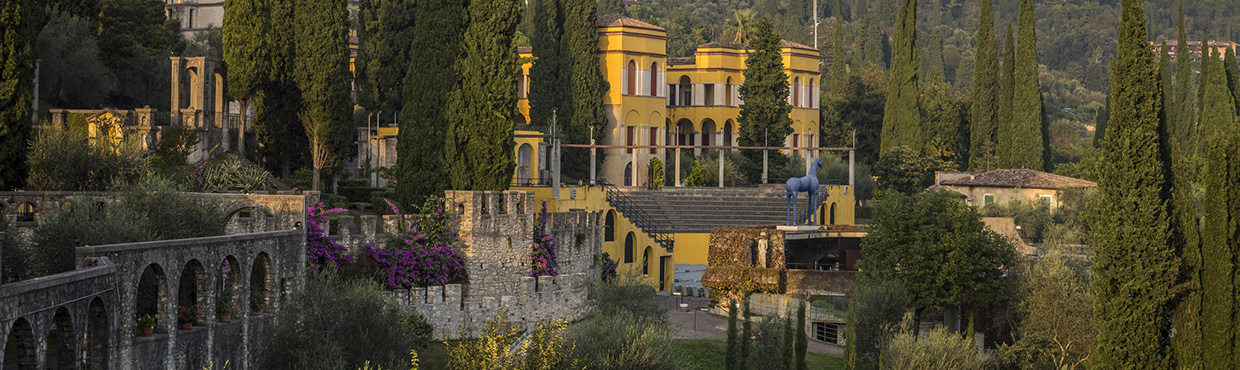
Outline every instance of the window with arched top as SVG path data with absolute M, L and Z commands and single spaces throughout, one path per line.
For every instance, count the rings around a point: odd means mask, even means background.
M 811 78 L 809 81 L 807 95 L 807 102 L 803 105 L 806 107 L 813 107 L 814 102 L 813 97 L 816 91 L 815 88 L 815 81 Z
M 659 72 L 658 62 L 651 63 L 650 73 L 649 94 L 651 96 L 658 96 L 658 89 L 659 85 L 658 80 Z
M 609 210 L 606 215 L 605 219 L 604 232 L 605 241 L 614 241 L 615 239 L 614 235 L 615 231 L 615 210 Z
M 799 107 L 800 105 L 799 94 L 800 86 L 800 81 L 799 77 L 795 77 L 793 81 L 792 88 L 792 107 Z
M 624 263 L 633 263 L 634 234 L 633 232 L 629 232 L 626 236 L 625 242 L 624 257 Z
M 627 71 L 627 89 L 626 94 L 631 95 L 635 95 L 637 90 L 636 86 L 637 82 L 637 74 L 638 72 L 636 64 L 634 60 L 630 60 L 628 64 Z
M 642 267 L 642 271 L 643 275 L 649 275 L 649 268 L 651 260 L 652 251 L 653 251 L 652 247 L 648 246 L 643 252 Z
M 17 213 L 17 222 L 25 222 L 34 221 L 35 218 L 36 208 L 34 204 L 30 202 L 23 202 L 18 206 Z

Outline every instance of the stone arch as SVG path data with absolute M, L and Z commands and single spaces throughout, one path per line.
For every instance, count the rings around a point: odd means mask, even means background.
M 630 95 L 637 95 L 637 88 L 636 86 L 638 81 L 637 77 L 638 71 L 636 62 L 632 59 L 630 59 L 627 66 L 627 88 L 625 94 Z
M 178 278 L 177 301 L 178 310 L 194 308 L 200 313 L 214 306 L 208 304 L 207 295 L 208 297 L 207 281 L 204 266 L 197 260 L 190 260 L 184 265 Z M 195 318 L 196 323 L 201 323 L 201 318 Z
M 531 156 L 532 148 L 527 142 L 518 148 L 517 155 L 517 183 L 522 184 L 532 181 L 531 170 Z
M 274 213 L 264 207 L 252 205 L 250 206 L 239 206 L 231 209 L 226 215 L 225 220 L 225 231 L 230 234 L 265 231 L 265 221 L 270 220 L 274 223 Z
M 677 88 L 680 100 L 678 105 L 684 106 L 688 106 L 692 105 L 692 80 L 686 75 L 682 75 L 679 79 Z
M 608 210 L 605 218 L 604 233 L 604 240 L 609 242 L 615 240 L 615 210 Z
M 45 369 L 71 369 L 78 368 L 75 347 L 76 339 L 72 317 L 66 307 L 61 306 L 54 312 L 52 326 L 45 337 L 47 345 L 45 359 Z
M 85 368 L 92 370 L 102 370 L 108 368 L 109 342 L 108 335 L 110 331 L 108 314 L 101 298 L 95 297 L 89 304 L 87 312 L 85 340 L 83 348 L 85 356 Z
M 197 67 L 187 67 L 184 74 L 185 78 L 181 79 L 180 98 L 180 106 L 174 108 L 202 109 L 205 107 L 194 107 L 193 102 L 197 100 L 193 95 L 200 94 L 194 90 L 198 90 L 192 88 L 194 81 L 199 81 L 199 72 Z
M 724 124 L 722 131 L 723 135 L 723 141 L 722 145 L 730 146 L 733 145 L 734 139 L 734 135 L 735 125 L 732 119 L 727 119 Z
M 272 262 L 267 252 L 259 252 L 251 265 L 250 274 L 250 283 L 249 290 L 251 295 L 249 304 L 252 311 L 266 312 L 271 303 L 272 273 Z
M 167 280 L 163 269 L 159 264 L 151 263 L 145 267 L 137 280 L 135 299 L 135 313 L 139 316 L 150 315 L 156 317 L 155 333 L 166 333 L 169 326 L 167 321 L 174 317 L 167 310 L 168 303 L 167 291 Z M 133 327 L 135 336 L 139 335 L 137 325 Z
M 695 130 L 693 123 L 690 120 L 681 118 L 683 119 L 678 120 L 676 126 L 677 137 L 676 141 L 677 145 L 686 145 L 691 146 L 695 145 L 693 134 Z
M 706 118 L 701 121 L 702 145 L 705 146 L 717 145 L 716 140 L 714 140 L 715 133 L 717 130 L 717 126 L 714 120 L 710 118 Z
M 215 304 L 217 306 L 222 302 L 230 306 L 226 309 L 229 314 L 236 314 L 243 303 L 239 293 L 243 291 L 244 287 L 241 265 L 235 256 L 228 255 L 221 261 L 220 268 L 218 289 L 219 301 Z M 221 310 L 221 307 L 216 307 L 217 311 Z
M 652 62 L 650 70 L 649 86 L 649 95 L 653 97 L 658 95 L 659 82 L 658 84 L 659 69 L 658 62 Z
M 37 345 L 32 326 L 25 318 L 18 318 L 13 324 L 6 339 L 5 350 L 0 363 L 17 363 L 17 369 L 24 370 L 37 370 Z
M 34 202 L 30 201 L 26 201 L 19 204 L 17 208 L 17 222 L 30 222 L 35 221 L 35 216 L 38 212 L 38 208 Z
M 624 254 L 624 263 L 633 263 L 633 251 L 635 239 L 635 234 L 632 232 L 628 232 L 625 239 Z
M 643 275 L 649 275 L 649 269 L 652 259 L 653 253 L 653 249 L 651 246 L 647 246 L 643 252 L 642 263 L 642 271 Z

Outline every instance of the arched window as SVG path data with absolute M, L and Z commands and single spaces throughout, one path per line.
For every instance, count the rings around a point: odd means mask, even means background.
M 733 106 L 734 102 L 733 95 L 733 91 L 732 78 L 727 76 L 725 87 L 725 100 L 722 104 L 728 106 Z
M 197 308 L 199 312 L 203 312 L 208 307 L 206 297 L 206 285 L 204 267 L 196 260 L 190 260 L 183 268 L 178 280 L 177 301 L 178 310 L 193 308 Z M 205 323 L 200 319 L 193 322 L 199 324 Z
M 650 84 L 649 82 L 650 90 L 650 96 L 658 96 L 658 89 L 659 85 L 658 81 L 659 71 L 657 62 L 651 63 L 650 74 Z
M 531 157 L 532 147 L 528 144 L 523 144 L 518 148 L 517 163 L 517 184 L 530 184 L 532 181 L 531 166 Z
M 815 83 L 814 79 L 810 79 L 809 82 L 807 96 L 807 101 L 804 106 L 812 108 L 815 103 L 813 98 L 817 90 L 815 90 Z
M 250 315 L 255 316 L 267 311 L 272 301 L 271 293 L 272 279 L 271 271 L 272 265 L 270 257 L 264 252 L 260 252 L 253 263 L 251 268 L 249 289 L 250 293 L 249 301 Z
M 11 354 L 14 358 L 4 358 L 1 362 L 10 363 L 9 360 L 20 369 L 36 369 L 37 353 L 38 346 L 31 324 L 24 318 L 18 318 L 13 324 L 6 339 L 5 350 L 6 354 Z
M 642 267 L 642 271 L 643 275 L 649 275 L 649 267 L 651 262 L 652 252 L 653 251 L 652 247 L 648 246 L 643 252 Z
M 66 307 L 62 306 L 56 310 L 53 318 L 52 327 L 48 332 L 47 338 L 55 337 L 58 343 L 54 343 L 49 341 L 46 352 L 46 358 L 49 364 L 53 363 L 59 365 L 59 368 L 70 368 L 78 362 L 77 355 L 75 351 L 75 342 L 77 338 L 75 334 L 71 315 Z
M 637 90 L 636 84 L 638 80 L 637 75 L 638 71 L 634 60 L 630 60 L 628 64 L 627 81 L 627 89 L 626 94 L 631 95 L 635 95 Z
M 836 224 L 836 203 L 833 202 L 830 207 L 829 220 L 829 225 L 833 225 Z
M 33 203 L 29 202 L 23 202 L 18 206 L 17 213 L 17 222 L 27 222 L 34 221 L 35 219 L 36 208 Z
M 605 219 L 604 232 L 605 241 L 614 241 L 615 225 L 615 210 L 609 210 L 606 215 Z
M 92 370 L 100 370 L 105 369 L 108 363 L 108 349 L 109 317 L 101 299 L 97 297 L 90 302 L 88 310 L 88 315 L 86 319 L 86 333 L 84 346 L 86 359 L 85 360 L 86 368 Z
M 154 332 L 159 333 L 166 333 L 171 326 L 165 321 L 175 316 L 167 314 L 165 307 L 167 288 L 165 275 L 161 266 L 152 263 L 145 268 L 139 280 L 136 295 L 136 304 L 135 309 L 138 317 L 149 315 L 155 317 L 156 321 Z M 140 330 L 135 324 L 133 330 Z
M 800 81 L 799 77 L 795 77 L 792 86 L 792 107 L 799 107 L 800 105 L 799 94 L 800 86 Z
M 634 234 L 633 232 L 629 232 L 626 236 L 625 242 L 624 257 L 624 263 L 633 263 Z

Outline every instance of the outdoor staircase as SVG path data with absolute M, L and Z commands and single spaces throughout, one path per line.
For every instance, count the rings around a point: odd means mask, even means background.
M 658 223 L 632 198 L 629 197 L 624 191 L 612 184 L 605 182 L 600 183 L 604 187 L 607 201 L 613 207 L 656 241 L 669 252 L 673 252 L 674 244 L 673 234 L 667 229 L 665 224 Z
M 644 230 L 650 230 L 645 225 L 656 225 L 661 233 L 708 233 L 714 228 L 720 226 L 783 225 L 787 221 L 785 190 L 782 184 L 750 188 L 709 188 L 667 187 L 657 190 L 632 187 L 618 189 L 622 194 L 623 203 L 611 202 L 613 206 L 630 218 L 628 210 L 632 209 L 639 210 L 641 221 L 633 221 Z M 801 192 L 798 196 L 798 221 L 803 221 L 807 204 L 806 194 Z M 821 199 L 826 193 L 824 188 L 819 194 Z M 608 200 L 612 201 L 613 197 L 609 189 Z

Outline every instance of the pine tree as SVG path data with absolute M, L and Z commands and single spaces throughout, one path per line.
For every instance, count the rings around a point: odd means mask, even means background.
M 1158 72 L 1147 42 L 1146 20 L 1138 0 L 1123 0 L 1117 54 L 1111 73 L 1111 117 L 1099 167 L 1097 215 L 1093 219 L 1090 239 L 1095 251 L 1093 287 L 1096 295 L 1094 306 L 1095 320 L 1098 330 L 1098 345 L 1093 357 L 1094 367 L 1110 369 L 1166 369 L 1171 367 L 1168 344 L 1170 328 L 1166 319 L 1153 319 L 1168 317 L 1179 265 L 1172 247 L 1169 222 L 1167 176 L 1162 158 L 1165 154 L 1160 137 L 1160 109 Z
M 1196 143 L 1192 140 L 1195 129 L 1195 102 L 1192 88 L 1194 75 L 1191 64 L 1189 52 L 1177 52 L 1176 59 L 1176 85 L 1175 92 L 1176 98 L 1175 107 L 1175 124 L 1172 129 L 1173 136 L 1181 143 L 1182 154 L 1195 153 Z M 1184 13 L 1183 0 L 1179 5 L 1178 37 L 1177 41 L 1180 46 L 1187 45 L 1187 39 L 1184 22 Z
M 248 112 L 254 97 L 272 75 L 270 34 L 273 30 L 271 25 L 270 2 L 265 0 L 236 0 L 225 3 L 223 25 L 221 29 L 223 42 L 223 58 L 227 68 L 227 87 L 229 97 L 238 101 L 240 112 Z M 248 114 L 242 114 L 242 126 L 239 132 L 238 151 L 244 155 L 244 128 L 249 125 L 245 121 Z
M 338 165 L 345 149 L 349 132 L 352 128 L 349 72 L 348 68 L 347 21 L 348 13 L 345 3 L 320 0 L 298 0 L 294 17 L 298 26 L 295 32 L 294 77 L 300 90 L 304 107 L 298 115 L 309 141 L 313 171 L 312 188 L 319 191 L 320 172 L 324 169 Z
M 999 93 L 998 98 L 995 156 L 999 168 L 1013 168 L 1011 164 L 1013 155 L 1015 136 L 1013 105 L 1015 82 L 1015 54 L 1014 50 L 1015 42 L 1012 23 L 1008 22 L 1006 29 L 1006 35 L 998 89 Z
M 975 56 L 971 114 L 969 171 L 986 171 L 994 168 L 995 162 L 994 154 L 997 137 L 997 116 L 1000 70 L 999 66 L 998 43 L 994 36 L 992 4 L 992 0 L 981 0 L 981 11 L 979 17 L 977 38 L 978 44 Z
M 594 0 L 564 0 L 564 35 L 562 39 L 568 78 L 569 109 L 564 132 L 568 144 L 590 144 L 592 138 L 600 142 L 607 119 L 603 110 L 604 82 L 600 69 L 597 26 L 598 22 Z M 584 179 L 589 177 L 590 157 L 588 148 L 563 148 L 561 171 L 570 178 Z
M 918 107 L 919 91 L 919 79 L 918 70 L 920 61 L 916 48 L 917 32 L 915 23 L 916 19 L 916 0 L 903 0 L 896 25 L 896 35 L 893 47 L 892 63 L 887 98 L 885 105 L 880 154 L 898 146 L 906 146 L 920 153 L 926 141 L 922 137 L 920 112 Z
M 768 142 L 773 145 L 778 145 L 792 131 L 790 115 L 791 108 L 787 100 L 790 90 L 789 76 L 785 73 L 780 50 L 780 37 L 773 29 L 773 25 L 764 18 L 759 18 L 755 25 L 755 31 L 750 42 L 751 51 L 746 58 L 743 85 L 738 89 L 743 102 L 740 107 L 738 143 L 742 146 L 765 146 Z M 751 166 L 744 169 L 745 174 L 753 183 L 761 180 L 761 166 Z M 771 168 L 777 168 L 787 161 L 787 157 L 777 152 L 770 152 L 769 159 Z M 761 150 L 741 150 L 752 163 L 761 164 L 763 155 Z
M 1201 274 L 1202 292 L 1201 325 L 1203 334 L 1201 351 L 1203 367 L 1209 369 L 1232 368 L 1235 310 L 1233 277 L 1234 269 L 1233 254 L 1229 245 L 1232 218 L 1229 211 L 1228 177 L 1236 175 L 1229 173 L 1228 162 L 1236 160 L 1228 152 L 1228 140 L 1225 133 L 1219 132 L 1206 137 L 1209 144 L 1207 174 L 1205 178 L 1206 192 L 1204 203 L 1204 226 L 1201 251 L 1203 264 Z M 1210 85 L 1207 92 L 1207 99 L 1219 89 Z M 1204 82 L 1212 85 L 1221 82 L 1216 80 Z M 1206 114 L 1209 118 L 1213 113 L 1207 110 Z
M 28 167 L 26 160 L 32 127 L 31 112 L 33 98 L 34 66 L 37 51 L 35 47 L 37 36 L 41 27 L 43 5 L 33 0 L 3 0 L 0 4 L 0 31 L 0 82 L 0 130 L 0 190 L 9 190 L 22 187 L 27 177 Z
M 481 0 L 469 2 L 466 8 L 466 17 L 469 21 L 463 37 L 463 58 L 457 63 L 462 81 L 449 99 L 449 123 L 445 156 L 452 188 L 464 190 L 503 190 L 509 187 L 515 166 L 513 127 L 517 107 L 516 80 L 518 68 L 518 56 L 513 38 L 521 11 L 520 0 Z
M 461 0 L 424 0 L 415 3 L 414 37 L 411 46 L 409 65 L 403 95 L 405 101 L 401 116 L 402 129 L 398 131 L 397 151 L 402 154 L 397 157 L 398 178 L 396 192 L 400 201 L 407 205 L 421 204 L 425 197 L 439 194 L 449 186 L 445 155 L 447 112 L 450 94 L 460 83 L 459 63 L 466 20 L 464 10 L 465 3 Z
M 941 28 L 936 28 L 927 33 L 927 37 L 921 39 L 925 53 L 921 58 L 922 63 L 920 73 L 922 81 L 927 84 L 944 82 L 946 81 L 945 70 L 945 63 L 943 55 L 943 38 L 941 34 Z
M 532 63 L 529 73 L 530 83 L 528 98 L 530 106 L 530 124 L 532 128 L 542 131 L 548 131 L 552 123 L 553 108 L 557 109 L 557 120 L 570 114 L 568 95 L 569 76 L 571 65 L 562 49 L 561 37 L 565 37 L 563 3 L 567 0 L 531 0 L 533 18 L 534 33 L 530 36 L 533 56 L 537 59 Z
M 409 62 L 415 27 L 414 8 L 417 2 L 405 0 L 361 0 L 359 6 L 358 23 L 359 50 L 354 64 L 355 72 L 360 89 L 358 96 L 359 105 L 373 112 L 381 112 L 387 117 L 403 109 L 402 93 L 405 77 L 409 70 Z
M 1021 168 L 1039 170 L 1044 170 L 1043 158 L 1046 151 L 1043 133 L 1045 123 L 1042 116 L 1043 110 L 1041 92 L 1038 77 L 1038 67 L 1033 0 L 1021 0 L 1016 48 L 1013 103 L 1012 107 L 1013 131 L 1012 141 L 1003 144 L 1011 146 L 1005 168 Z
M 845 59 L 844 28 L 844 23 L 842 17 L 841 4 L 841 0 L 836 0 L 835 5 L 835 12 L 834 16 L 836 24 L 834 32 L 834 41 L 832 45 L 833 52 L 832 65 L 830 71 L 831 85 L 833 89 L 838 90 L 842 88 L 847 70 Z M 827 84 L 820 84 L 825 93 L 827 90 Z M 824 93 L 819 96 L 825 96 L 828 95 Z
M 1201 108 L 1200 137 L 1202 146 L 1198 153 L 1204 158 L 1208 155 L 1209 144 L 1206 139 L 1213 138 L 1215 134 L 1229 131 L 1235 123 L 1236 113 L 1235 103 L 1231 93 L 1228 89 L 1227 77 L 1222 64 L 1217 62 L 1218 50 L 1211 47 L 1210 59 L 1216 60 L 1205 64 L 1201 86 L 1203 86 L 1204 95 L 1201 100 Z

